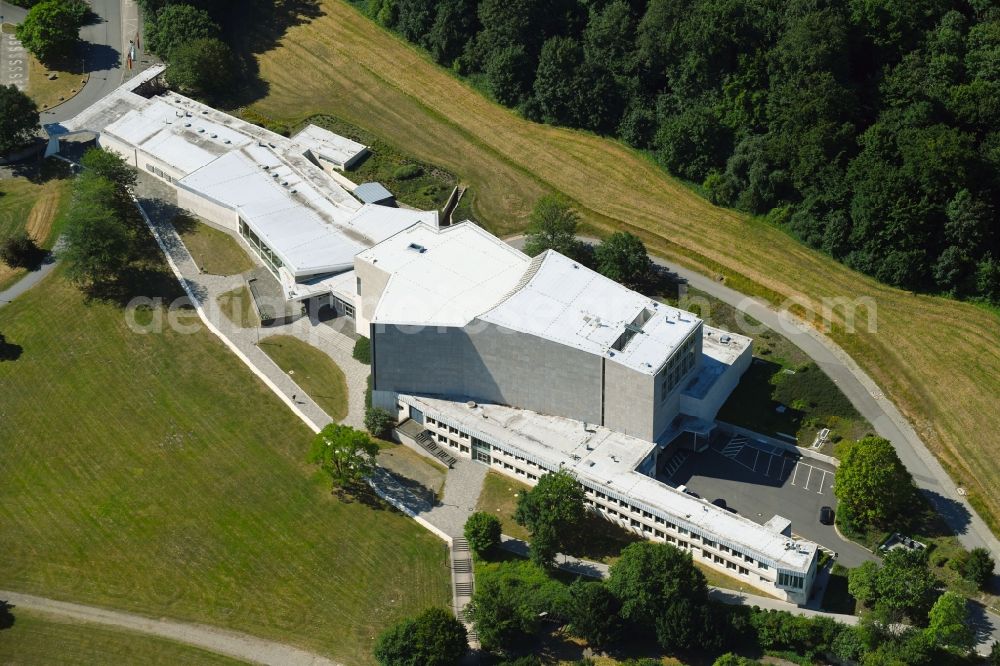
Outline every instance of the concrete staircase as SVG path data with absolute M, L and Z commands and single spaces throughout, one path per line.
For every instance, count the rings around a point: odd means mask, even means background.
M 457 461 L 455 457 L 440 447 L 434 442 L 432 434 L 428 430 L 423 430 L 414 437 L 416 443 L 436 458 L 445 464 L 448 468 L 452 468 Z
M 455 537 L 452 541 L 450 556 L 451 571 L 453 586 L 453 602 L 456 617 L 466 626 L 469 644 L 471 649 L 478 650 L 480 646 L 478 636 L 472 624 L 467 617 L 465 609 L 472 597 L 474 590 L 473 566 L 471 553 L 467 540 L 462 537 Z
M 673 476 L 687 460 L 690 454 L 690 452 L 686 450 L 678 450 L 667 462 L 663 468 L 662 474 L 666 479 L 671 479 Z

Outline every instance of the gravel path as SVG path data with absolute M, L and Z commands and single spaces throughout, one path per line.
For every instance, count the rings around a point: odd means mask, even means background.
M 29 609 L 77 621 L 106 625 L 144 634 L 152 635 L 197 647 L 253 663 L 289 666 L 337 666 L 337 662 L 298 648 L 233 631 L 225 630 L 205 625 L 184 623 L 165 619 L 155 619 L 129 613 L 73 603 L 63 602 L 36 596 L 0 590 L 0 598 L 14 605 L 14 615 L 19 607 Z

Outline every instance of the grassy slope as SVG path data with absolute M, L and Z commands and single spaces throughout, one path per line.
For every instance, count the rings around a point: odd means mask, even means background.
M 237 629 L 322 651 L 345 663 L 369 663 L 372 637 L 389 623 L 429 606 L 448 603 L 448 576 L 442 542 L 399 513 L 333 499 L 327 482 L 304 462 L 311 433 L 210 333 L 132 334 L 118 308 L 97 302 L 86 304 L 78 291 L 57 275 L 0 311 L 0 332 L 24 350 L 17 360 L 0 363 L 0 471 L 0 587 L 36 594 Z
M 644 158 L 623 145 L 575 131 L 529 123 L 488 100 L 432 62 L 424 54 L 386 32 L 343 1 L 324 0 L 325 15 L 288 31 L 278 48 L 260 56 L 261 74 L 269 81 L 269 95 L 257 105 L 264 114 L 292 119 L 328 111 L 373 131 L 405 153 L 449 168 L 476 189 L 476 215 L 498 233 L 520 230 L 533 200 L 546 191 L 559 190 L 576 202 L 588 223 L 598 229 L 624 228 L 639 234 L 655 251 L 708 274 L 725 276 L 729 285 L 778 303 L 789 297 L 800 303 L 800 310 L 816 315 L 824 297 L 871 297 L 877 305 L 877 332 L 868 332 L 863 311 L 857 334 L 847 334 L 837 320 L 832 336 L 875 378 L 978 503 L 1000 517 L 1000 461 L 982 435 L 998 427 L 994 397 L 1000 392 L 1000 319 L 994 312 L 936 297 L 915 295 L 876 283 L 801 245 L 780 230 L 731 211 L 712 206 Z
M 260 324 L 254 305 L 252 296 L 247 286 L 241 286 L 237 288 L 219 295 L 216 300 L 222 313 L 234 324 L 242 328 L 254 328 Z
M 52 246 L 60 229 L 59 221 L 67 203 L 69 191 L 69 180 L 54 178 L 42 183 L 35 183 L 23 177 L 0 180 L 0 242 L 23 230 L 27 231 L 39 245 L 48 248 Z M 5 288 L 17 280 L 26 272 L 22 269 L 12 269 L 0 261 L 0 289 Z
M 177 664 L 193 666 L 233 666 L 242 662 L 194 647 L 155 637 L 142 635 L 99 625 L 68 622 L 39 613 L 15 609 L 15 622 L 13 626 L 0 632 L 0 662 L 7 664 L 34 664 L 83 666 L 114 663 L 126 663 L 171 666 Z
M 239 243 L 226 233 L 187 218 L 179 225 L 182 240 L 196 262 L 205 272 L 217 275 L 233 275 L 251 270 L 255 265 Z
M 347 384 L 344 373 L 328 355 L 307 343 L 290 336 L 281 335 L 268 337 L 260 342 L 260 348 L 286 373 L 291 372 L 293 380 L 335 421 L 341 421 L 346 417 L 348 410 Z

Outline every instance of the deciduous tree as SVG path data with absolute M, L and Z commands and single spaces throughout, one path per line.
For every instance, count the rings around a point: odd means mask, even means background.
M 59 58 L 67 56 L 78 42 L 79 31 L 83 24 L 88 10 L 87 5 L 81 0 L 46 0 L 31 7 L 22 23 L 16 27 L 16 36 L 23 46 L 43 62 L 51 63 Z
M 595 250 L 596 265 L 598 272 L 632 289 L 643 290 L 650 285 L 653 275 L 652 265 L 645 247 L 639 238 L 628 232 L 615 232 L 601 243 Z
M 334 486 L 343 488 L 359 483 L 375 471 L 378 447 L 367 434 L 345 425 L 333 423 L 323 428 L 314 438 L 308 460 L 317 465 L 330 476 Z
M 471 549 L 479 556 L 485 555 L 499 547 L 501 540 L 501 523 L 496 516 L 483 512 L 474 512 L 467 520 L 464 526 L 464 535 Z
M 976 645 L 975 633 L 971 625 L 967 599 L 957 594 L 949 591 L 940 596 L 929 612 L 928 618 L 929 622 L 926 632 L 927 636 L 933 644 L 955 652 L 966 654 Z
M 386 630 L 378 637 L 374 651 L 375 660 L 382 666 L 453 666 L 458 663 L 468 650 L 467 633 L 465 627 L 449 612 L 441 608 L 431 608 L 411 619 L 405 619 Z
M 849 448 L 838 469 L 835 493 L 841 506 L 845 508 L 850 518 L 864 526 L 870 525 L 884 527 L 899 519 L 907 509 L 913 506 L 915 491 L 911 476 L 902 464 L 889 441 L 879 437 L 866 437 Z
M 560 547 L 564 550 L 586 515 L 582 488 L 573 476 L 565 470 L 543 474 L 534 488 L 520 495 L 515 513 L 517 523 L 528 528 L 532 535 L 532 559 L 542 566 L 551 566 L 553 557 Z
M 146 48 L 170 61 L 174 49 L 191 40 L 219 37 L 219 27 L 205 10 L 186 3 L 176 3 L 167 5 L 152 15 L 148 14 L 145 26 Z
M 623 550 L 620 558 L 611 568 L 607 587 L 622 603 L 621 615 L 626 620 L 653 630 L 661 647 L 668 650 L 692 648 L 699 643 L 707 629 L 709 620 L 707 584 L 703 575 L 694 565 L 690 555 L 670 545 L 650 542 L 630 544 Z
M 182 43 L 171 51 L 171 62 L 166 72 L 167 81 L 174 87 L 197 94 L 218 97 L 228 93 L 236 77 L 236 61 L 231 49 L 227 44 L 216 38 L 199 38 Z
M 532 210 L 526 234 L 524 252 L 532 257 L 550 249 L 577 260 L 582 260 L 582 244 L 576 237 L 579 221 L 579 216 L 564 199 L 556 195 L 545 195 L 536 202 Z
M 596 647 L 605 647 L 617 641 L 621 636 L 622 627 L 619 616 L 620 604 L 616 597 L 610 592 L 603 582 L 577 580 L 569 587 L 569 598 L 568 617 L 571 633 L 582 638 L 590 645 Z
M 39 125 L 39 116 L 38 109 L 33 100 L 13 85 L 0 85 L 0 156 L 21 147 L 28 142 L 38 129 Z

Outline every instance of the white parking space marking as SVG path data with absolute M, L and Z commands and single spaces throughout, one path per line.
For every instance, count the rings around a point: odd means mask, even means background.
M 815 468 L 811 466 L 808 466 L 809 470 L 808 474 L 804 488 L 806 489 L 804 490 L 809 490 L 809 487 L 811 479 L 812 474 Z
M 823 494 L 823 490 L 827 476 L 831 473 L 826 470 L 820 470 L 823 475 L 820 481 L 819 488 L 817 491 L 818 494 Z
M 793 470 L 791 485 L 796 485 L 796 479 L 800 464 L 797 461 Z
M 767 469 L 765 473 L 765 477 L 769 477 L 772 462 L 773 462 L 775 455 L 774 457 L 773 455 L 769 457 Z
M 28 79 L 27 52 L 12 33 L 3 33 L 0 42 L 0 77 L 0 85 L 13 85 L 23 91 L 27 88 Z
M 759 459 L 760 451 L 759 449 L 755 449 L 755 457 L 753 465 L 753 471 L 756 471 L 757 467 L 758 459 Z

